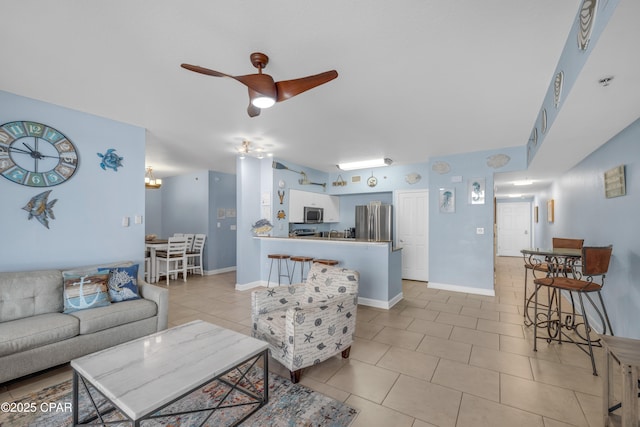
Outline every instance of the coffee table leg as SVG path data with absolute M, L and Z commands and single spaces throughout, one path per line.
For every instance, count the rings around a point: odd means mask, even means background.
M 73 426 L 78 425 L 79 421 L 79 409 L 78 394 L 79 396 L 78 389 L 78 374 L 74 369 L 73 374 L 72 398 L 72 401 Z
M 268 353 L 268 349 L 263 351 L 263 363 L 264 373 L 263 371 L 264 379 L 263 402 L 261 406 L 263 406 L 267 404 L 269 399 L 269 383 L 268 360 L 269 358 Z

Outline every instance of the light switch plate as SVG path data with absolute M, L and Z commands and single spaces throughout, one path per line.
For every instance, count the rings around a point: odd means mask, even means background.
M 476 234 L 480 235 L 484 234 L 484 228 L 480 227 L 478 228 L 476 228 Z

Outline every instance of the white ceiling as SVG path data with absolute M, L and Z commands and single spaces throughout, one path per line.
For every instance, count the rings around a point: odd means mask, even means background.
M 526 145 L 581 0 L 486 1 L 398 0 L 312 1 L 125 0 L 4 0 L 2 4 L 0 89 L 147 128 L 146 160 L 159 178 L 201 169 L 234 173 L 237 150 L 244 138 L 281 159 L 325 171 L 335 171 L 335 163 L 382 156 L 393 159 L 395 165 L 423 162 L 434 156 Z M 572 91 L 581 94 L 568 99 L 533 163 L 537 174 L 563 172 L 640 115 L 637 55 L 619 46 L 640 40 L 631 18 L 640 16 L 636 0 L 623 0 L 627 15 L 615 14 L 622 31 L 605 32 L 585 70 Z M 183 61 L 237 76 L 255 73 L 248 56 L 257 50 L 271 57 L 265 72 L 279 82 L 336 69 L 340 77 L 250 118 L 247 114 L 248 97 L 246 88 L 235 80 L 199 75 L 179 67 Z M 560 156 L 563 164 L 557 165 L 545 146 L 552 146 L 554 151 L 571 149 L 571 156 Z M 605 92 L 595 82 L 604 74 L 617 76 Z M 553 167 L 539 167 L 538 158 L 554 161 Z M 602 46 L 613 46 L 613 50 L 600 53 Z M 514 175 L 507 175 L 497 181 L 514 179 Z

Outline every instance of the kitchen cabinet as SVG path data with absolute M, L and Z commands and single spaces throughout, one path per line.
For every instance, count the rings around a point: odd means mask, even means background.
M 327 198 L 323 200 L 324 216 L 324 222 L 335 223 L 340 221 L 340 200 L 338 196 L 320 195 Z
M 291 189 L 289 192 L 289 221 L 293 223 L 300 223 L 304 222 L 303 215 L 305 206 L 310 207 L 319 207 L 324 209 L 324 222 L 339 222 L 340 201 L 338 196 L 332 196 L 324 194 Z

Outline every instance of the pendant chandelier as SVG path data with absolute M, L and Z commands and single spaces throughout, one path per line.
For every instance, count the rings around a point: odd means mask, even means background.
M 159 178 L 156 179 L 153 174 L 151 166 L 146 168 L 145 179 L 145 188 L 150 189 L 159 189 L 162 185 L 162 180 Z

